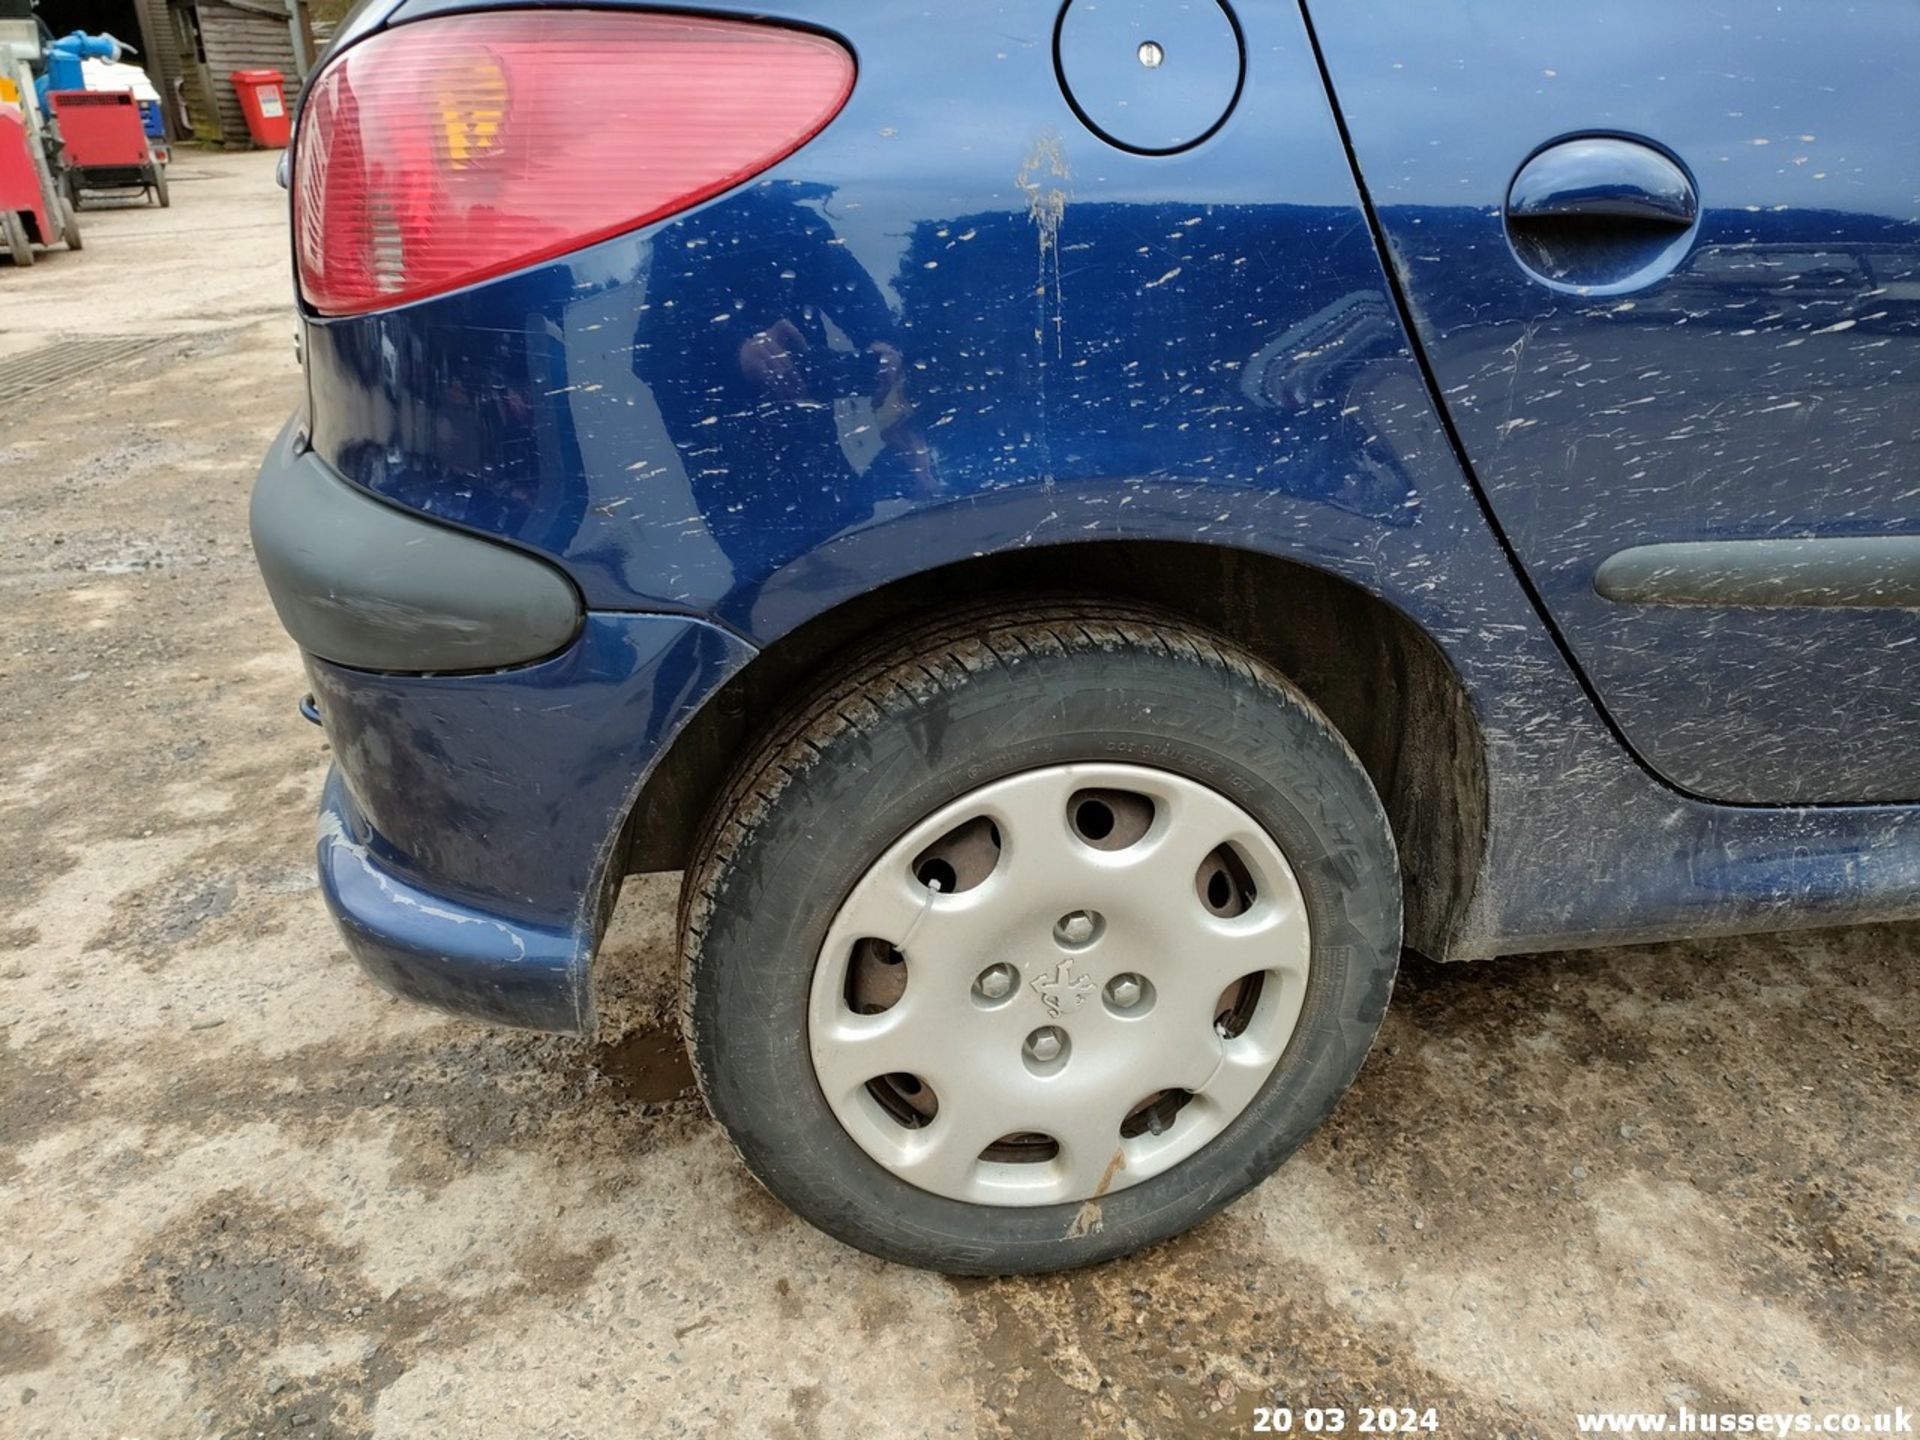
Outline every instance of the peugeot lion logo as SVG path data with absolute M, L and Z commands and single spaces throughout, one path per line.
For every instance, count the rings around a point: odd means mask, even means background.
M 1091 977 L 1073 973 L 1071 957 L 1062 960 L 1051 974 L 1044 974 L 1034 980 L 1032 987 L 1040 997 L 1051 1016 L 1057 1018 L 1078 1010 L 1083 1004 L 1088 993 L 1095 988 Z

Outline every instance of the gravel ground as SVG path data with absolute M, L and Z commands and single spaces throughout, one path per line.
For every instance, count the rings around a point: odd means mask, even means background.
M 176 167 L 174 209 L 89 212 L 88 251 L 0 274 L 0 362 L 73 336 L 138 335 L 153 346 L 0 408 L 0 1436 L 39 1436 L 1198 1435 L 1247 1433 L 1263 1404 L 1430 1404 L 1445 1436 L 1572 1435 L 1574 1407 L 1878 1411 L 1920 1400 L 1920 1112 L 1913 927 L 1764 937 L 1405 971 L 1379 1049 L 1333 1120 L 1277 1178 L 1194 1235 L 1099 1271 L 1033 1281 L 956 1281 L 889 1267 L 839 1247 L 790 1218 L 746 1177 L 692 1095 L 671 1029 L 670 876 L 629 885 L 603 960 L 604 1029 L 594 1043 L 479 1030 L 391 1001 L 359 978 L 324 914 L 311 877 L 311 820 L 327 757 L 323 738 L 294 715 L 302 673 L 253 573 L 244 508 L 254 463 L 296 400 L 283 214 L 269 156 L 186 153 Z

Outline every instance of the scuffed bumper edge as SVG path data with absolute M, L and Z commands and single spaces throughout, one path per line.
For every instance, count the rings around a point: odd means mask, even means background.
M 419 676 L 355 671 L 307 655 L 308 675 L 334 757 L 319 818 L 318 863 L 324 897 L 354 957 L 389 991 L 486 1023 L 587 1035 L 595 1025 L 591 966 L 624 871 L 629 822 L 642 787 L 685 723 L 754 652 L 746 642 L 694 617 L 591 612 L 575 645 L 537 665 L 486 674 Z
M 373 980 L 395 995 L 481 1021 L 523 1028 L 581 1034 L 593 1029 L 593 1008 L 589 973 L 594 937 L 505 918 L 422 891 L 385 870 L 369 851 L 364 823 L 337 768 L 329 773 L 317 821 L 318 870 L 323 897 L 353 956 Z

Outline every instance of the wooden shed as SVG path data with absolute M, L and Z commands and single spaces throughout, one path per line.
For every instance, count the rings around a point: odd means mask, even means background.
M 283 75 L 290 105 L 297 96 L 301 82 L 291 26 L 296 20 L 285 0 L 138 0 L 155 50 L 156 85 L 169 97 L 176 122 L 183 116 L 196 138 L 242 147 L 248 143 L 248 129 L 230 76 L 235 70 L 274 69 Z

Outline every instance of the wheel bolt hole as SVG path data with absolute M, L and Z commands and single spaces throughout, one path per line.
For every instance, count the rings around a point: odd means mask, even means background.
M 1068 801 L 1066 817 L 1075 836 L 1090 847 L 1105 851 L 1124 850 L 1140 841 L 1151 827 L 1155 813 L 1154 802 L 1145 795 L 1121 790 L 1090 790 L 1076 792 Z
M 1097 841 L 1107 838 L 1113 832 L 1115 821 L 1111 808 L 1103 801 L 1090 799 L 1081 802 L 1075 814 L 1076 827 L 1084 838 Z

